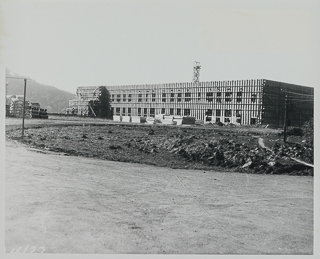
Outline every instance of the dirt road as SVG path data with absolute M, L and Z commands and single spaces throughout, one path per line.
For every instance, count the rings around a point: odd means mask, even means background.
M 206 171 L 176 170 L 143 165 L 104 161 L 93 159 L 60 155 L 29 149 L 16 142 L 6 141 L 6 152 L 5 199 L 6 205 L 5 240 L 6 252 L 20 250 L 49 253 L 114 253 L 221 254 L 313 254 L 313 177 L 267 175 L 252 175 Z

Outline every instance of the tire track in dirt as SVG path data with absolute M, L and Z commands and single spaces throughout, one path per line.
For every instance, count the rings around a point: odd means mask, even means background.
M 144 165 L 114 162 L 86 158 L 37 153 L 29 150 L 21 144 L 7 141 L 6 146 L 6 245 L 7 252 L 18 246 L 33 245 L 46 247 L 47 253 L 142 253 L 203 254 L 264 254 L 269 253 L 279 254 L 312 253 L 313 230 L 312 226 L 313 212 L 313 177 L 250 175 L 250 179 L 244 174 L 229 173 L 161 168 Z M 175 174 L 209 214 L 214 215 L 214 219 L 227 230 L 234 236 L 247 243 L 255 242 L 256 248 L 246 246 L 233 239 L 218 227 L 210 222 L 189 194 L 174 176 Z M 291 202 L 286 197 L 298 197 L 299 193 L 308 199 L 297 199 Z M 257 200 L 253 206 L 244 202 L 253 197 Z M 229 188 L 233 191 L 229 194 L 225 191 Z M 278 214 L 287 216 L 279 219 Z M 258 201 L 269 198 L 269 201 Z

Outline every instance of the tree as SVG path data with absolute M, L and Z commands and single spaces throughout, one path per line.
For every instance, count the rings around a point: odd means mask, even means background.
M 111 112 L 110 99 L 110 94 L 106 87 L 104 86 L 100 86 L 96 93 L 98 95 L 98 99 L 89 101 L 89 106 L 91 106 L 91 108 L 89 107 L 88 117 L 89 116 L 94 116 L 102 118 L 111 118 L 112 116 Z

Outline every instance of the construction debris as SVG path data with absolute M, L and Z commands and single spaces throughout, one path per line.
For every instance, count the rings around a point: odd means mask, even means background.
M 124 122 L 141 123 L 154 124 L 175 125 L 192 125 L 196 124 L 196 120 L 195 117 L 191 117 L 187 116 L 186 117 L 161 114 L 158 114 L 153 117 L 149 117 L 129 116 L 118 116 L 114 115 L 113 117 L 113 121 L 118 122 Z
M 135 116 L 131 116 L 131 122 L 134 123 L 145 123 L 146 122 L 146 118 L 145 117 Z
M 53 151 L 62 149 L 64 153 L 70 153 L 71 155 L 90 156 L 103 159 L 151 164 L 161 166 L 167 166 L 177 168 L 215 169 L 222 168 L 228 168 L 235 171 L 262 174 L 278 174 L 313 175 L 313 168 L 309 166 L 313 164 L 313 142 L 307 139 L 305 142 L 301 142 L 302 137 L 297 137 L 297 143 L 283 143 L 282 138 L 277 132 L 270 134 L 262 133 L 257 129 L 240 130 L 236 128 L 218 127 L 212 132 L 212 128 L 184 127 L 159 127 L 155 125 L 123 124 L 108 124 L 102 127 L 85 125 L 59 128 L 54 126 L 48 126 L 41 128 L 29 128 L 26 132 L 28 139 L 20 140 L 39 148 L 48 148 Z M 13 139 L 20 139 L 20 129 L 7 131 L 7 136 Z
M 48 118 L 47 111 L 46 109 L 41 109 L 39 103 L 29 103 L 31 102 L 27 101 L 26 100 L 24 104 L 24 96 L 22 95 L 9 95 L 7 96 L 6 97 L 6 116 L 17 117 L 23 117 L 23 109 L 24 111 L 24 117 L 29 118 L 37 118 L 46 119 Z

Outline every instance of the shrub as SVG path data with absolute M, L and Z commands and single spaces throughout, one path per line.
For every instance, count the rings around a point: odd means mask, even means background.
M 309 140 L 313 142 L 314 136 L 314 122 L 313 118 L 311 119 L 304 124 L 302 129 L 303 131 L 303 135 Z
M 304 135 L 303 134 L 303 129 L 298 127 L 289 127 L 288 132 L 287 130 L 287 135 L 300 136 Z

